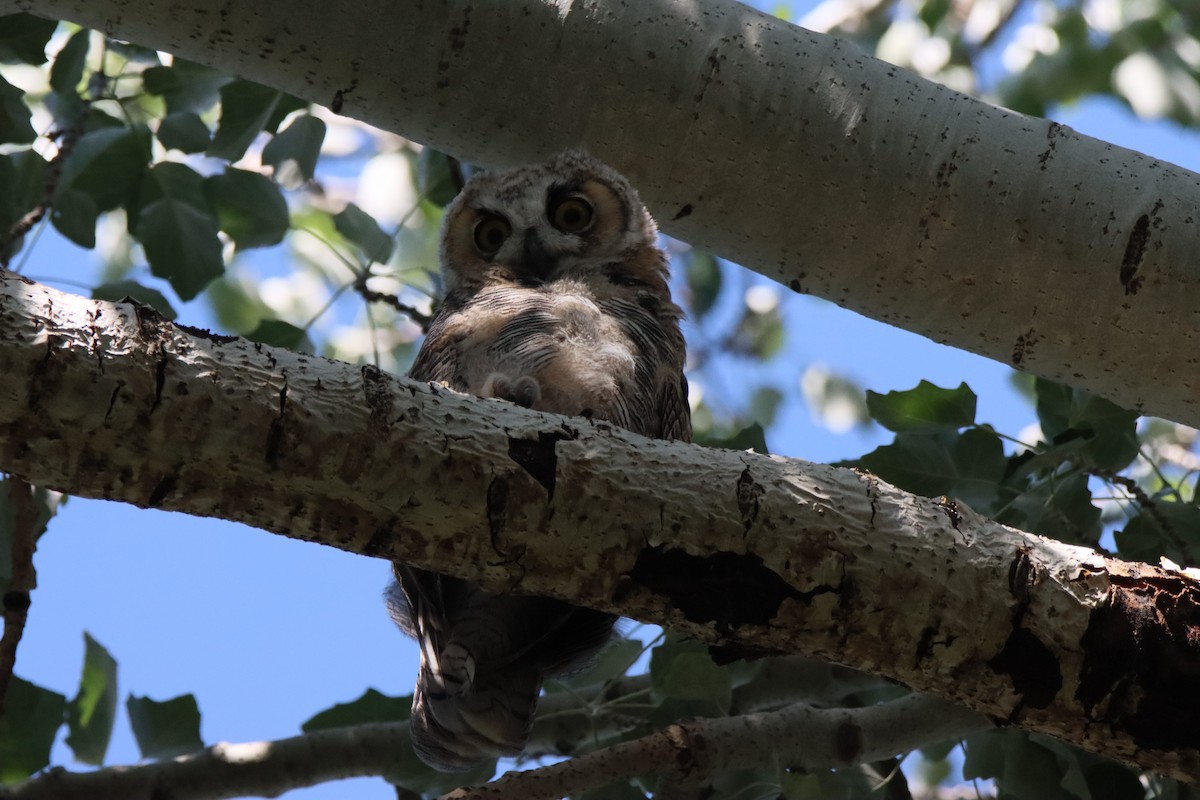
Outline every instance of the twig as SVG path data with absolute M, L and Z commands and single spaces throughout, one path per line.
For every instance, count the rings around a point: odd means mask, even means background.
M 406 315 L 420 326 L 423 333 L 427 333 L 432 317 L 421 312 L 399 300 L 395 295 L 373 291 L 367 287 L 366 282 L 371 276 L 370 272 L 365 270 L 359 273 L 354 285 L 355 290 L 366 302 L 382 302 L 391 306 L 398 311 Z
M 42 219 L 51 207 L 65 161 L 70 155 L 82 132 L 82 114 L 80 120 L 68 128 L 61 131 L 51 131 L 45 135 L 51 140 L 62 138 L 58 151 L 48 164 L 44 186 L 42 200 L 12 225 L 0 240 L 0 267 L 8 268 L 11 256 L 7 251 L 16 240 L 27 233 Z
M 11 548 L 12 577 L 8 589 L 3 596 L 4 631 L 0 641 L 0 718 L 4 715 L 5 701 L 16 663 L 17 648 L 22 637 L 31 601 L 30 593 L 36 586 L 36 574 L 33 562 L 33 554 L 36 547 L 38 512 L 34 497 L 34 490 L 26 481 L 11 477 L 7 482 L 13 511 L 13 524 Z

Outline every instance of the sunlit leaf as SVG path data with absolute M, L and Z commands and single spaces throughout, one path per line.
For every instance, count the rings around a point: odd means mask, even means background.
M 72 749 L 77 760 L 96 766 L 101 765 L 111 737 L 117 703 L 117 663 L 105 648 L 85 632 L 85 659 L 78 693 L 67 708 L 68 734 L 65 741 Z

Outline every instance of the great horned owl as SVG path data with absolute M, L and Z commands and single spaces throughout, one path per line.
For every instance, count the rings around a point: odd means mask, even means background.
M 656 226 L 627 179 L 582 152 L 565 152 L 538 164 L 473 177 L 446 211 L 440 250 L 446 296 L 409 374 L 412 379 L 445 383 L 459 391 L 506 400 L 537 410 L 602 419 L 649 437 L 687 440 L 691 435 L 679 307 L 672 302 L 667 282 L 667 260 L 656 246 Z M 428 765 L 443 771 L 467 770 L 487 757 L 519 755 L 524 746 L 544 679 L 582 668 L 612 636 L 614 616 L 550 599 L 489 593 L 468 582 L 396 563 L 387 596 L 389 611 L 401 629 L 419 642 L 421 658 L 410 723 L 415 750 Z

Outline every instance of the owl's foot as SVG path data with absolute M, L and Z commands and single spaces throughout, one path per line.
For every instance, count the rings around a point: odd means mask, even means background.
M 514 379 L 503 373 L 492 373 L 484 383 L 480 394 L 485 397 L 491 397 L 506 400 L 523 407 L 531 408 L 541 399 L 541 390 L 537 380 L 525 374 Z

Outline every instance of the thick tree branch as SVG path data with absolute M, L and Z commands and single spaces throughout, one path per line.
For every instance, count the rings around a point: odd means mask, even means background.
M 76 22 L 259 81 L 485 165 L 526 161 L 568 146 L 586 146 L 630 176 L 667 232 L 764 273 L 792 287 L 943 342 L 1106 396 L 1122 405 L 1200 427 L 1200 268 L 1193 256 L 1194 209 L 1200 202 L 1200 178 L 1192 173 L 1076 133 L 1065 126 L 995 108 L 866 55 L 836 38 L 807 31 L 729 0 L 445 0 L 407 3 L 402 14 L 387 0 L 332 6 L 322 0 L 295 0 L 284 25 L 257 3 L 233 3 L 216 10 L 208 0 L 17 0 L 16 7 Z
M 485 786 L 458 790 L 445 796 L 446 800 L 553 800 L 624 779 L 656 774 L 685 783 L 700 782 L 723 770 L 744 769 L 776 765 L 796 769 L 842 768 L 890 757 L 927 743 L 960 737 L 988 727 L 987 720 L 954 705 L 927 697 L 914 695 L 862 709 L 819 709 L 799 703 L 774 712 L 714 719 L 695 719 L 674 724 L 653 734 L 563 762 L 523 772 L 509 772 Z
M 448 797 L 483 797 L 525 799 L 571 797 L 589 788 L 640 775 L 667 774 L 674 777 L 703 778 L 722 770 L 779 764 L 796 768 L 840 768 L 914 749 L 923 744 L 962 736 L 989 726 L 988 720 L 944 701 L 914 695 L 867 708 L 824 710 L 798 704 L 776 712 L 685 722 L 637 740 L 602 749 L 567 762 L 510 773 L 485 786 L 451 793 Z M 401 754 L 410 754 L 408 726 L 404 723 L 363 725 L 315 732 L 279 741 L 215 745 L 198 754 L 132 767 L 114 767 L 80 774 L 57 769 L 10 787 L 0 787 L 0 800 L 148 800 L 168 796 L 176 800 L 210 800 L 246 796 L 275 796 L 287 790 L 343 778 L 386 775 L 400 767 Z
M 396 559 L 478 581 L 491 590 L 535 593 L 571 600 L 755 652 L 802 652 L 882 675 L 1013 724 L 1066 739 L 1098 753 L 1190 780 L 1200 773 L 1200 711 L 1192 677 L 1200 666 L 1200 645 L 1191 630 L 1200 601 L 1200 584 L 1187 572 L 1124 563 L 993 523 L 959 504 L 911 496 L 867 474 L 794 460 L 645 439 L 606 424 L 539 413 L 325 360 L 175 326 L 143 308 L 73 297 L 0 272 L 0 468 L 34 483 L 78 494 L 233 520 L 366 555 Z

